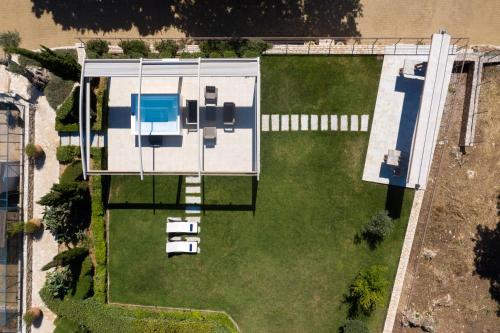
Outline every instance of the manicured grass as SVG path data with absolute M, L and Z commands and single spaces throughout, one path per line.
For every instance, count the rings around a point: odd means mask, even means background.
M 261 58 L 262 98 L 261 103 L 262 113 L 295 114 L 305 113 L 314 114 L 371 114 L 374 108 L 382 62 L 375 57 L 361 56 L 337 56 L 333 57 L 323 56 L 269 56 Z
M 111 177 L 109 241 L 110 302 L 116 302 L 220 310 L 225 310 L 236 320 L 244 332 L 335 332 L 346 317 L 347 307 L 343 301 L 349 285 L 359 270 L 375 264 L 387 266 L 386 277 L 392 284 L 388 286 L 385 301 L 387 305 L 413 197 L 413 191 L 406 191 L 403 202 L 402 213 L 393 233 L 374 251 L 364 242 L 356 242 L 356 236 L 370 216 L 386 207 L 387 186 L 365 182 L 361 180 L 369 133 L 349 132 L 262 133 L 261 158 L 262 173 L 257 188 L 250 177 L 204 177 L 204 208 L 201 227 L 201 255 L 168 257 L 165 253 L 165 217 L 183 215 L 184 186 L 177 177 L 148 177 L 141 183 L 138 177 Z M 262 103 L 268 106 L 273 97 L 271 93 L 290 77 L 289 70 L 277 71 L 274 58 L 263 58 L 263 75 L 276 72 L 275 81 L 263 81 Z M 349 62 L 344 58 L 311 58 L 312 66 L 304 58 L 284 56 L 283 61 L 310 68 L 318 72 L 322 62 Z M 386 309 L 381 306 L 367 321 L 373 331 L 381 331 Z M 376 86 L 366 93 L 365 104 L 351 113 L 372 113 Z M 324 102 L 350 113 L 349 106 L 337 100 Z M 313 99 L 293 97 L 291 90 L 288 96 L 305 108 Z M 316 87 L 327 94 L 336 76 Z M 350 58 L 354 62 L 365 62 L 380 67 L 372 58 Z M 337 91 L 333 90 L 329 97 L 337 96 Z M 348 63 L 349 68 L 357 67 Z

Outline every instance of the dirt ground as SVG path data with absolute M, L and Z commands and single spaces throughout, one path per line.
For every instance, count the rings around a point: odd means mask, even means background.
M 249 36 L 302 36 L 306 35 L 319 36 L 406 37 L 427 37 L 441 28 L 446 28 L 453 37 L 469 37 L 474 44 L 500 44 L 500 0 L 398 0 L 361 0 L 360 4 L 350 0 L 329 1 L 325 0 L 284 1 L 276 5 L 276 1 L 262 2 L 241 2 L 237 0 L 221 2 L 197 1 L 192 2 L 178 1 L 129 0 L 124 2 L 79 0 L 67 1 L 45 0 L 2 0 L 0 8 L 0 30 L 19 30 L 22 38 L 22 46 L 35 49 L 41 44 L 51 47 L 74 44 L 76 35 L 95 36 L 126 37 L 150 36 L 163 37 L 240 35 Z
M 417 311 L 421 317 L 431 316 L 435 321 L 436 332 L 462 332 L 479 333 L 500 332 L 500 214 L 500 134 L 500 66 L 485 68 L 480 92 L 478 121 L 474 147 L 467 150 L 464 156 L 458 148 L 459 133 L 463 108 L 465 84 L 465 74 L 453 74 L 438 145 L 434 157 L 432 176 L 432 185 L 426 192 L 416 233 L 394 332 L 409 333 L 421 332 L 421 328 L 402 328 L 400 314 L 404 309 Z M 431 260 L 423 254 L 429 250 L 436 254 Z M 436 173 L 442 155 L 442 159 L 437 178 Z

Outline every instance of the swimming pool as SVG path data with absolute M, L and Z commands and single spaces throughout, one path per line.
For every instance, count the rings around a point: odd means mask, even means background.
M 141 135 L 180 135 L 179 94 L 141 94 Z M 131 94 L 131 123 L 134 135 L 138 133 L 138 122 L 136 122 L 136 118 L 138 103 L 138 94 Z

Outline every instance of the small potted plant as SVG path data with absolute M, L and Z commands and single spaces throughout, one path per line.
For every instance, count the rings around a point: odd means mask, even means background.
M 27 326 L 31 326 L 33 323 L 35 321 L 40 318 L 41 318 L 42 314 L 42 312 L 40 308 L 36 307 L 32 307 L 24 314 L 23 319 L 24 321 Z
M 41 146 L 36 144 L 31 144 L 26 145 L 25 150 L 26 155 L 30 158 L 35 159 L 41 158 L 44 154 L 44 152 Z

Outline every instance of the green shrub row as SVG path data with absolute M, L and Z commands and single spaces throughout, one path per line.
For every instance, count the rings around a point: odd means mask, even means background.
M 75 247 L 59 253 L 55 256 L 53 258 L 50 262 L 44 265 L 41 270 L 44 271 L 48 270 L 48 269 L 60 266 L 66 266 L 78 261 L 81 261 L 84 257 L 88 256 L 88 249 L 84 247 Z
M 111 333 L 116 332 L 164 332 L 175 333 L 237 332 L 237 330 L 227 316 L 222 313 L 202 313 L 198 311 L 160 311 L 138 308 L 128 308 L 112 305 L 108 305 L 95 301 L 92 297 L 81 301 L 71 297 L 67 297 L 62 301 L 51 296 L 52 295 L 44 288 L 39 292 L 46 305 L 60 317 L 65 318 L 69 318 L 74 322 L 84 326 L 92 332 L 107 332 Z
M 57 160 L 62 164 L 67 164 L 72 163 L 75 159 L 80 157 L 80 148 L 81 147 L 77 146 L 67 145 L 69 146 L 61 146 L 57 147 L 56 156 Z
M 94 298 L 99 301 L 104 303 L 106 300 L 106 282 L 107 270 L 106 265 L 107 259 L 106 244 L 105 211 L 103 201 L 103 183 L 105 180 L 103 176 L 92 176 L 91 181 L 91 225 L 93 249 L 96 263 L 94 278 Z M 101 169 L 104 167 L 104 149 L 100 148 L 92 148 L 91 152 L 94 168 Z
M 72 297 L 82 300 L 87 298 L 92 295 L 93 285 L 92 272 L 93 274 L 93 267 L 91 258 L 87 255 L 82 262 L 79 268 L 80 268 L 79 275 L 77 279 L 75 279 L 76 283 L 72 292 Z

